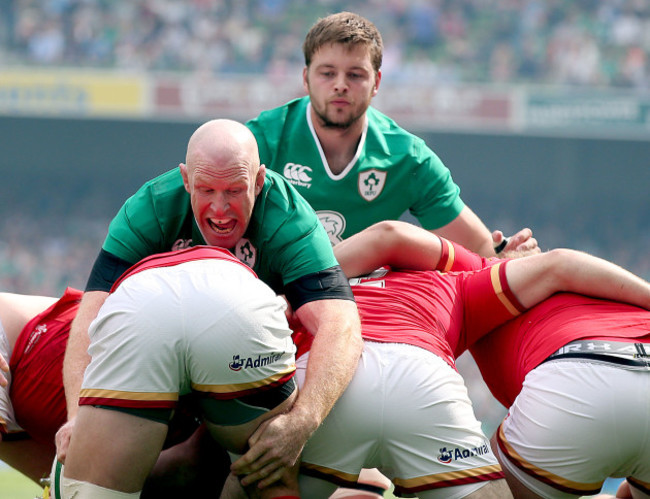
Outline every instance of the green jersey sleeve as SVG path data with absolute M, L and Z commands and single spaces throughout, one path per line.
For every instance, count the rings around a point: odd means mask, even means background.
M 104 250 L 126 261 L 134 263 L 151 254 L 169 251 L 190 244 L 205 244 L 197 230 L 193 230 L 193 219 L 190 198 L 184 187 L 179 169 L 176 168 L 146 183 L 132 196 L 125 202 L 109 225 L 108 233 L 103 245 Z
M 415 165 L 412 170 L 411 189 L 413 193 L 412 197 L 414 201 L 408 210 L 417 218 L 424 228 L 430 230 L 439 228 L 453 221 L 459 214 L 465 205 L 460 196 L 460 189 L 453 180 L 449 170 L 435 153 L 428 147 L 424 141 L 418 138 L 413 141 L 413 156 Z

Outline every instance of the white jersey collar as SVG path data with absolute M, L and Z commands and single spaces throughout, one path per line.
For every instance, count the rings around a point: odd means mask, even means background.
M 312 106 L 310 101 L 306 108 L 306 117 L 308 125 L 319 152 L 324 170 L 331 179 L 335 180 L 339 180 L 345 177 L 350 171 L 356 163 L 363 149 L 367 135 L 368 123 L 367 115 L 365 116 L 364 125 L 362 133 L 355 155 L 345 168 L 338 174 L 334 174 L 331 170 L 312 122 L 311 115 Z

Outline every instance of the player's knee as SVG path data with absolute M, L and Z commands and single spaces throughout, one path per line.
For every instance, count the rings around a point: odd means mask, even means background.
M 105 488 L 91 483 L 68 478 L 64 476 L 61 479 L 61 499 L 135 499 L 140 497 L 140 491 L 131 493 L 123 492 Z

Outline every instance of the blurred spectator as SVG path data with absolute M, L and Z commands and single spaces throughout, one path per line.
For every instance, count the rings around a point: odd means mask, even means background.
M 225 0 L 219 3 L 200 0 L 139 0 L 132 2 L 115 2 L 107 0 L 0 0 L 0 56 L 13 64 L 47 66 L 100 67 L 158 71 L 267 74 L 277 77 L 302 65 L 301 43 L 306 30 L 317 18 L 338 10 L 355 10 L 374 21 L 384 35 L 387 55 L 386 77 L 398 81 L 403 67 L 409 77 L 428 85 L 445 82 L 490 83 L 539 83 L 582 86 L 619 86 L 646 90 L 650 88 L 647 59 L 650 48 L 650 4 L 644 0 L 547 0 L 364 0 L 303 2 L 298 0 Z

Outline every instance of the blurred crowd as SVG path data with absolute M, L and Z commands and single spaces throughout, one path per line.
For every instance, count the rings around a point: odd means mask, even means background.
M 182 0 L 0 0 L 0 63 L 4 65 L 26 65 L 119 68 L 128 70 L 258 74 L 295 73 L 303 64 L 301 48 L 305 33 L 317 18 L 336 11 L 351 10 L 370 18 L 382 32 L 385 44 L 384 77 L 390 80 L 426 85 L 444 82 L 562 84 L 580 86 L 617 87 L 645 90 L 650 89 L 650 3 L 644 0 L 319 0 L 310 3 L 300 0 Z
M 101 246 L 110 220 L 101 221 L 78 217 L 49 219 L 14 214 L 9 216 L 5 215 L 0 225 L 0 291 L 51 296 L 60 296 L 68 285 L 83 290 L 95 258 Z

